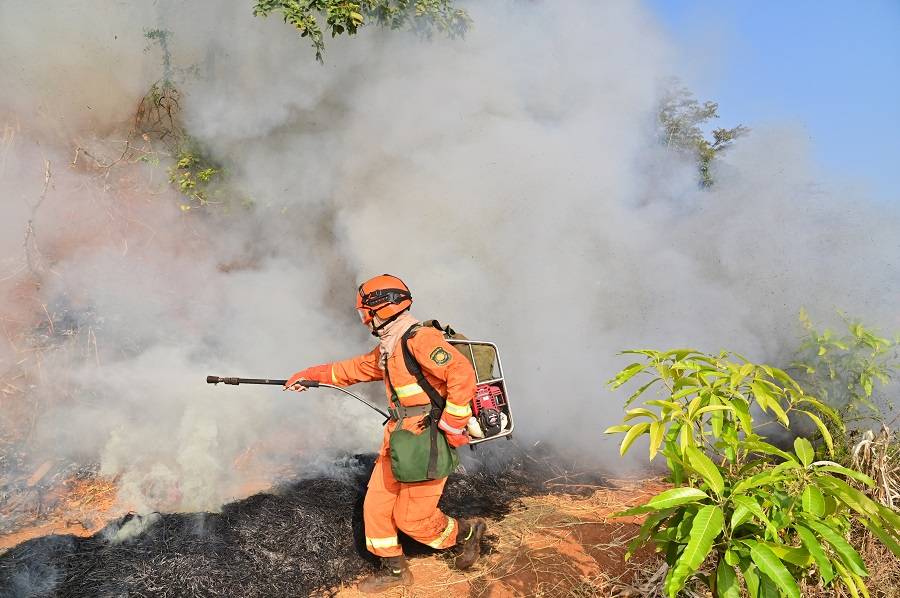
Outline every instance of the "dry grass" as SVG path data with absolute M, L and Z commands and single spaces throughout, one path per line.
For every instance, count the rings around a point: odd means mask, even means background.
M 452 570 L 449 553 L 413 559 L 410 564 L 417 583 L 412 587 L 384 595 L 393 598 L 434 598 L 448 596 L 467 596 L 471 598 L 551 597 L 628 596 L 644 595 L 635 581 L 645 569 L 660 570 L 660 561 L 650 551 L 642 551 L 630 561 L 623 560 L 627 544 L 639 525 L 633 520 L 610 520 L 610 514 L 644 501 L 664 487 L 658 480 L 615 480 L 585 496 L 555 494 L 524 498 L 519 507 L 499 521 L 490 522 L 483 559 L 472 571 L 462 572 Z M 362 594 L 347 586 L 338 595 L 344 598 L 357 598 Z
M 876 487 L 868 492 L 873 499 L 893 509 L 900 507 L 900 446 L 890 428 L 882 423 L 882 428 L 878 435 L 870 430 L 864 433 L 861 440 L 855 445 L 852 454 L 852 467 L 864 473 L 876 481 Z

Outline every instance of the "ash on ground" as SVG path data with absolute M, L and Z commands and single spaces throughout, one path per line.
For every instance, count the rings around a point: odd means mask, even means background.
M 372 560 L 365 547 L 362 519 L 362 502 L 375 455 L 363 455 L 341 460 L 331 476 L 292 480 L 266 492 L 224 506 L 220 513 L 128 515 L 108 525 L 90 538 L 54 535 L 26 541 L 0 556 L 0 595 L 20 598 L 45 597 L 177 596 L 256 597 L 328 595 L 342 583 L 350 583 L 371 568 Z M 550 459 L 531 456 L 511 446 L 477 452 L 475 459 L 466 459 L 468 471 L 451 475 L 440 506 L 448 515 L 500 518 L 515 507 L 517 499 L 554 491 L 554 482 L 569 476 Z M 409 540 L 403 544 L 411 556 L 434 552 Z M 484 551 L 490 551 L 491 540 L 488 535 Z M 602 483 L 598 475 L 587 481 Z

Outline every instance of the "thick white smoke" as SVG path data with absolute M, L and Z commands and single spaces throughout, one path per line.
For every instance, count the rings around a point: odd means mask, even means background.
M 16 132 L 0 148 L 4 311 L 10 321 L 35 323 L 43 311 L 72 313 L 81 340 L 88 328 L 95 339 L 64 351 L 45 351 L 31 396 L 41 396 L 42 410 L 29 440 L 42 453 L 100 459 L 104 473 L 121 475 L 124 502 L 135 508 L 211 508 L 260 484 L 299 453 L 307 458 L 376 447 L 380 420 L 357 404 L 325 393 L 284 394 L 273 388 L 208 388 L 205 374 L 284 377 L 301 367 L 362 352 L 373 344 L 351 310 L 357 282 L 382 271 L 401 275 L 414 290 L 416 315 L 449 321 L 468 335 L 496 340 L 500 345 L 521 437 L 556 440 L 613 465 L 617 459 L 600 432 L 621 415 L 620 402 L 603 384 L 623 364 L 615 352 L 633 346 L 731 348 L 761 360 L 782 358 L 795 340 L 799 307 L 824 317 L 838 307 L 892 329 L 900 325 L 890 302 L 900 288 L 897 208 L 855 197 L 815 167 L 799 133 L 759 127 L 729 155 L 712 190 L 697 190 L 692 165 L 656 145 L 654 121 L 660 82 L 678 70 L 650 13 L 634 2 L 504 2 L 470 7 L 476 26 L 465 41 L 421 41 L 407 34 L 372 31 L 330 44 L 325 66 L 315 64 L 306 43 L 278 19 L 254 19 L 244 4 L 199 1 L 117 4 L 100 12 L 75 2 L 23 9 L 0 5 L 0 76 L 9 84 L 0 104 L 0 126 Z M 166 30 L 186 130 L 222 163 L 256 208 L 206 216 L 182 212 L 163 165 L 116 165 L 103 173 L 72 162 L 78 145 L 115 160 L 140 97 L 163 72 L 161 47 L 143 34 L 152 29 Z M 44 180 L 44 159 L 53 162 L 52 186 L 34 219 L 35 236 L 46 262 L 36 294 L 23 292 L 23 231 Z M 22 348 L 9 346 L 0 355 L 12 367 Z

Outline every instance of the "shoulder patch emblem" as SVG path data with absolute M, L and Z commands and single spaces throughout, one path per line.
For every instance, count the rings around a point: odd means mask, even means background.
M 439 366 L 442 366 L 448 363 L 452 358 L 451 354 L 441 347 L 437 347 L 430 355 L 430 359 Z

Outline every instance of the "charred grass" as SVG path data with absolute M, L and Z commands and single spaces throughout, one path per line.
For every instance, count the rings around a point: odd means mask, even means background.
M 302 479 L 286 482 L 267 492 L 225 505 L 219 513 L 155 513 L 143 516 L 131 514 L 116 520 L 92 536 L 50 535 L 26 541 L 0 556 L 0 596 L 245 596 L 249 597 L 331 595 L 372 567 L 364 545 L 361 513 L 365 484 L 374 461 L 373 456 L 360 456 L 343 462 L 333 476 Z M 453 476 L 442 500 L 441 507 L 451 516 L 486 516 L 499 526 L 529 497 L 544 495 L 573 477 L 545 456 L 536 457 L 511 447 L 504 450 L 479 453 L 480 460 L 469 463 L 469 471 Z M 572 492 L 585 496 L 605 482 L 600 476 L 578 475 Z M 493 533 L 485 543 L 485 552 L 501 554 L 511 535 Z M 409 542 L 408 553 L 413 556 L 427 557 L 434 552 Z

